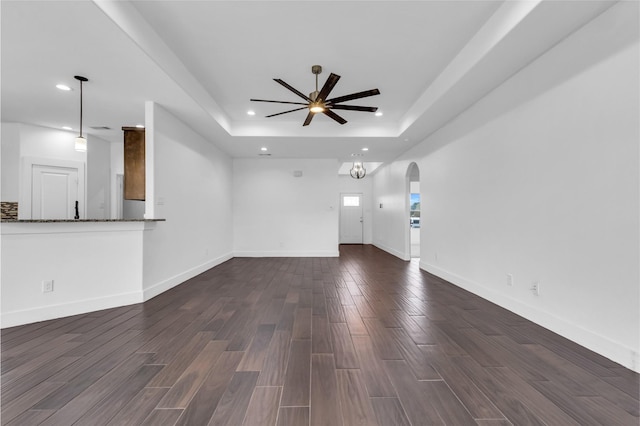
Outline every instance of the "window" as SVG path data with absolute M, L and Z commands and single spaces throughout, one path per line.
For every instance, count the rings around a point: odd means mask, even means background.
M 413 228 L 420 228 L 420 193 L 410 193 L 410 226 Z
M 360 197 L 358 196 L 344 196 L 343 199 L 343 206 L 346 207 L 359 207 L 360 205 Z

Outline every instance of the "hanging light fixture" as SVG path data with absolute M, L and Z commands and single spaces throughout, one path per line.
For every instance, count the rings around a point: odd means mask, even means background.
M 350 170 L 350 174 L 352 178 L 356 179 L 360 179 L 364 178 L 366 174 L 366 170 L 364 167 L 362 162 L 354 162 L 352 167 Z
M 74 78 L 80 81 L 80 132 L 79 136 L 75 140 L 75 150 L 81 152 L 87 152 L 87 140 L 83 137 L 82 132 L 83 108 L 83 82 L 87 82 L 89 80 L 85 77 L 81 76 L 74 76 Z

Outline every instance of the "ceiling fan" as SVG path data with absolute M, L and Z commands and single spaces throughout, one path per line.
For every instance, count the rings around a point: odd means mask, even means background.
M 376 112 L 378 107 L 371 107 L 348 105 L 339 105 L 343 102 L 381 94 L 378 89 L 373 89 L 338 97 L 326 99 L 340 78 L 340 76 L 333 73 L 332 72 L 319 92 L 318 89 L 318 76 L 322 71 L 321 65 L 312 65 L 312 72 L 315 76 L 316 80 L 316 89 L 307 96 L 280 79 L 273 79 L 278 83 L 305 100 L 307 102 L 294 102 L 256 99 L 250 99 L 250 101 L 302 105 L 302 107 L 266 116 L 267 118 L 305 109 L 309 110 L 308 114 L 302 126 L 308 126 L 316 113 L 322 113 L 341 124 L 345 124 L 347 121 L 332 110 L 342 110 L 372 112 Z

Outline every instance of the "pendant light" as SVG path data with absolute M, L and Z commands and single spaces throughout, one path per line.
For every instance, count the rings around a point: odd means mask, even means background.
M 362 162 L 355 162 L 354 161 L 353 166 L 350 170 L 350 174 L 352 178 L 356 179 L 360 179 L 364 178 L 366 174 L 366 170 L 364 167 Z
M 87 82 L 89 80 L 85 77 L 81 76 L 74 76 L 74 78 L 80 81 L 80 132 L 79 136 L 75 140 L 75 150 L 81 152 L 87 152 L 87 140 L 83 137 L 82 132 L 83 108 L 83 82 Z

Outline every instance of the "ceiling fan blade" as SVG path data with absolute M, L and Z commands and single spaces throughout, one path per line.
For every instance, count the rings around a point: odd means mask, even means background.
M 342 110 L 362 111 L 367 112 L 376 112 L 378 108 L 376 107 L 357 106 L 349 105 L 332 105 L 327 108 Z
M 310 98 L 280 79 L 274 79 L 274 81 L 275 81 L 294 93 L 300 97 L 310 102 L 312 102 Z
M 273 117 L 276 116 L 292 112 L 309 108 L 306 106 L 304 107 L 303 107 L 291 110 L 278 113 L 265 116 L 265 118 Z
M 250 99 L 250 101 L 262 102 L 275 103 L 287 104 L 302 105 L 308 105 L 308 103 L 295 102 L 281 101 L 268 100 L 256 99 Z
M 381 93 L 378 89 L 373 89 L 369 90 L 351 94 L 326 100 L 327 103 L 335 104 L 351 100 L 358 99 L 371 96 L 378 95 Z
M 325 109 L 323 112 L 324 114 L 341 124 L 344 124 L 348 121 L 346 120 L 329 109 Z
M 315 114 L 316 113 L 314 113 L 310 111 L 307 116 L 303 124 L 303 126 L 308 126 L 310 123 L 312 119 Z
M 318 98 L 318 99 L 325 100 L 326 98 L 337 83 L 340 78 L 340 76 L 333 73 L 331 73 L 319 93 Z

